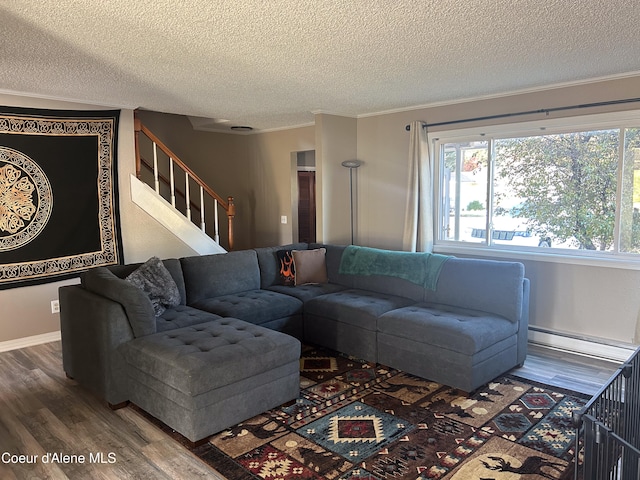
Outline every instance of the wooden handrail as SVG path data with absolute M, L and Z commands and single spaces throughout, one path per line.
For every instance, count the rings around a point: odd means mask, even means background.
M 136 177 L 141 180 L 142 163 L 153 172 L 155 168 L 151 166 L 141 157 L 140 150 L 139 134 L 142 133 L 157 147 L 175 164 L 187 174 L 187 178 L 192 178 L 199 187 L 217 202 L 217 204 L 225 210 L 228 220 L 228 238 L 229 250 L 233 250 L 234 242 L 233 222 L 236 212 L 233 197 L 229 196 L 225 200 L 213 190 L 170 149 L 152 132 L 146 127 L 142 123 L 136 115 L 134 118 L 135 142 L 136 166 Z M 165 176 L 158 172 L 154 172 L 156 179 L 160 179 L 166 184 L 170 185 L 171 183 Z M 188 207 L 194 206 L 197 210 L 201 210 L 193 202 L 189 201 Z M 186 199 L 186 193 L 177 190 L 177 193 Z

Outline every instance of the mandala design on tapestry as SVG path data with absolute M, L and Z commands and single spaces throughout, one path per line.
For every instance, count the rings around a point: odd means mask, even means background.
M 21 152 L 5 147 L 0 147 L 0 252 L 19 248 L 36 238 L 42 231 L 49 220 L 53 205 L 53 197 L 50 183 L 43 171 L 33 160 Z

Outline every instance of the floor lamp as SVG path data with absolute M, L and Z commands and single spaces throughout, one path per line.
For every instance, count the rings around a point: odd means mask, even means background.
M 351 235 L 351 244 L 354 245 L 354 209 L 353 186 L 353 170 L 361 166 L 363 162 L 359 160 L 346 160 L 341 163 L 341 165 L 349 169 L 350 196 L 350 213 Z

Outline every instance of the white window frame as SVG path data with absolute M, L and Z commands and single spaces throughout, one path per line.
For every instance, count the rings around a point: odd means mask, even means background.
M 492 144 L 491 140 L 524 136 L 536 136 L 542 134 L 558 134 L 589 130 L 601 130 L 640 126 L 640 109 L 619 112 L 575 116 L 478 127 L 463 128 L 452 130 L 429 132 L 428 136 L 434 168 L 434 248 L 434 252 L 457 254 L 465 254 L 519 260 L 532 260 L 572 264 L 599 266 L 640 270 L 640 254 L 567 249 L 530 247 L 491 244 L 491 237 L 477 243 L 441 239 L 440 234 L 443 230 L 442 194 L 443 188 L 441 145 L 466 141 L 489 141 L 489 149 Z M 618 185 L 621 181 L 622 169 L 618 168 Z M 619 219 L 616 219 L 615 232 L 619 230 Z M 616 203 L 620 204 L 620 188 Z M 489 190 L 493 188 L 492 181 L 488 185 Z M 491 165 L 488 178 L 492 178 Z M 622 148 L 619 155 L 622 159 Z

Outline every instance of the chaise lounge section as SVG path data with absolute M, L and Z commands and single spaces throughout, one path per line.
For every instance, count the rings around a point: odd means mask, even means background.
M 123 345 L 122 351 L 128 365 L 129 385 L 129 400 L 194 442 L 207 436 L 297 397 L 299 390 L 299 372 L 300 342 L 291 336 L 232 318 L 221 318 L 201 324 L 137 338 Z

